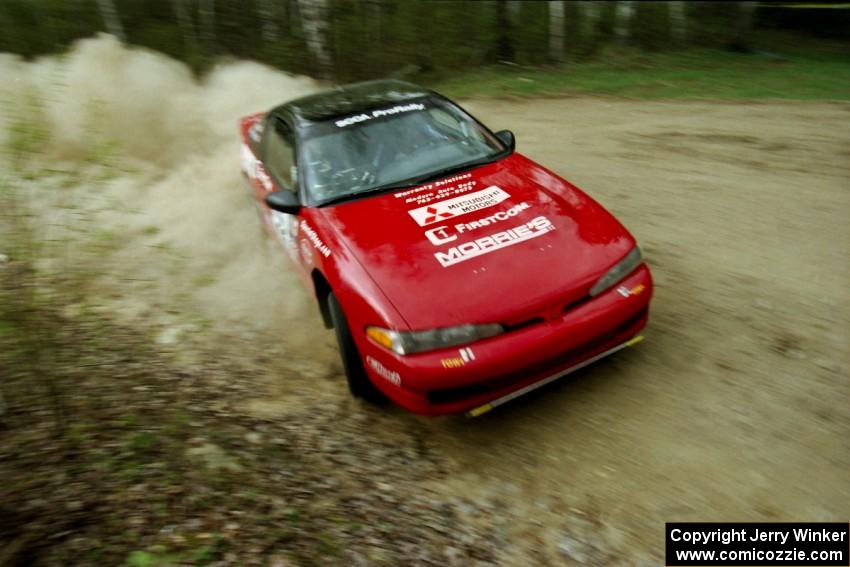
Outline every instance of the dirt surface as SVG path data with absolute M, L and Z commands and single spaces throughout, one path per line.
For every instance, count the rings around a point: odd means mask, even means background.
M 493 127 L 515 130 L 519 151 L 544 164 L 591 193 L 631 229 L 643 247 L 658 283 L 645 343 L 481 419 L 421 419 L 396 412 L 398 421 L 421 421 L 433 442 L 454 463 L 449 477 L 435 482 L 439 490 L 483 500 L 497 495 L 509 504 L 507 563 L 604 562 L 608 555 L 658 562 L 664 521 L 840 521 L 850 509 L 850 310 L 848 247 L 850 243 L 850 105 L 777 103 L 735 104 L 644 102 L 592 100 L 549 100 L 517 103 L 473 101 L 466 106 Z M 340 383 L 325 395 L 346 396 Z
M 742 521 L 841 520 L 850 508 L 850 269 L 850 142 L 848 105 L 776 103 L 732 104 L 566 100 L 517 103 L 473 102 L 467 106 L 492 127 L 514 129 L 519 151 L 548 166 L 593 195 L 629 227 L 643 247 L 657 285 L 645 342 L 545 391 L 478 421 L 429 421 L 437 442 L 457 461 L 456 490 L 502 491 L 514 495 L 526 521 L 516 524 L 531 549 L 540 524 L 552 530 L 546 557 L 557 558 L 559 541 L 570 549 L 570 516 L 596 515 L 624 538 L 629 553 L 658 555 L 665 521 Z
M 850 508 L 850 276 L 850 105 L 835 103 L 692 103 L 586 99 L 523 101 L 469 101 L 466 107 L 494 129 L 509 128 L 517 134 L 518 150 L 583 188 L 616 215 L 640 241 L 657 283 L 646 342 L 481 418 L 421 418 L 393 408 L 374 410 L 348 398 L 331 332 L 322 329 L 317 312 L 288 270 L 285 256 L 260 231 L 255 212 L 239 178 L 235 117 L 285 99 L 274 92 L 310 91 L 316 86 L 255 66 L 234 63 L 197 87 L 178 69 L 160 80 L 181 87 L 180 108 L 193 108 L 194 121 L 169 106 L 169 129 L 160 123 L 162 148 L 138 139 L 129 144 L 130 165 L 82 192 L 91 166 L 77 168 L 83 179 L 65 181 L 72 199 L 79 198 L 111 248 L 98 262 L 98 308 L 151 330 L 150 340 L 187 365 L 202 364 L 215 340 L 220 353 L 250 362 L 255 385 L 231 412 L 273 422 L 305 407 L 332 408 L 340 432 L 368 421 L 360 433 L 391 444 L 396 431 L 412 431 L 440 470 L 416 486 L 462 505 L 465 521 L 493 531 L 500 564 L 658 564 L 663 554 L 663 524 L 668 521 L 844 521 Z M 93 43 L 69 62 L 81 66 L 115 47 Z M 163 59 L 132 60 L 139 73 L 163 72 Z M 71 133 L 55 152 L 73 158 L 81 136 Z M 140 128 L 162 109 L 146 107 L 130 127 Z M 239 98 L 248 79 L 263 87 L 261 96 Z M 454 547 L 445 554 L 450 563 L 464 560 Z M 83 71 L 78 88 L 94 89 Z M 129 62 L 113 54 L 114 64 L 127 68 Z M 105 90 L 78 96 L 103 99 Z M 46 72 L 29 74 L 37 82 Z
M 584 188 L 619 217 L 639 239 L 658 284 L 645 343 L 481 419 L 422 419 L 394 409 L 384 426 L 425 427 L 429 441 L 449 462 L 450 474 L 429 483 L 438 492 L 485 503 L 495 498 L 506 503 L 505 564 L 577 562 L 602 563 L 615 556 L 657 563 L 664 521 L 719 521 L 842 520 L 850 507 L 850 389 L 848 349 L 850 324 L 848 245 L 850 241 L 850 138 L 847 134 L 850 106 L 833 104 L 694 104 L 585 100 L 519 102 L 472 102 L 467 106 L 487 123 L 516 131 L 519 150 Z M 349 402 L 330 333 L 324 331 L 298 284 L 285 276 L 285 258 L 259 234 L 241 253 L 257 266 L 250 276 L 225 270 L 193 299 L 206 318 L 218 321 L 234 318 L 245 333 L 262 337 L 253 345 L 261 350 L 278 337 L 296 357 L 266 364 L 268 390 L 245 402 L 245 411 L 270 419 L 319 394 L 357 414 L 362 408 Z M 255 232 L 252 204 L 242 199 L 237 210 L 240 230 Z

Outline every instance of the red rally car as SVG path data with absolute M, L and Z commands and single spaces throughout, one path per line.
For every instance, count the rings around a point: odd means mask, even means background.
M 360 83 L 301 98 L 240 120 L 242 168 L 268 228 L 289 255 L 307 287 L 315 294 L 325 326 L 335 329 L 350 390 L 356 396 L 372 400 L 389 398 L 404 408 L 419 414 L 467 413 L 475 416 L 636 342 L 647 321 L 653 281 L 634 238 L 609 212 L 578 188 L 515 151 L 514 134 L 506 130 L 494 134 L 456 104 L 434 92 L 405 82 L 385 80 Z

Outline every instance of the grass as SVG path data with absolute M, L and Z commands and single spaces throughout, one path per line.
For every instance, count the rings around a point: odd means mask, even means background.
M 827 100 L 850 100 L 850 49 L 845 45 L 824 42 L 806 43 L 772 38 L 752 53 L 736 53 L 720 50 L 706 49 L 659 53 L 643 53 L 621 48 L 608 49 L 591 61 L 568 63 L 556 67 L 528 68 L 503 65 L 486 67 L 474 72 L 435 82 L 434 86 L 449 96 L 463 98 L 481 97 L 518 98 L 557 96 L 602 95 L 642 99 L 711 99 L 734 100 L 765 99 Z

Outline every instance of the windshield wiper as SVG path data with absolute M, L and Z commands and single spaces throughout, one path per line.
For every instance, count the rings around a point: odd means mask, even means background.
M 502 157 L 501 153 L 494 156 L 463 163 L 440 170 L 406 181 L 399 183 L 393 183 L 343 195 L 322 202 L 317 206 L 322 207 L 350 200 L 357 199 L 369 194 L 389 192 L 418 186 L 428 182 L 436 180 L 458 172 L 494 162 Z
M 323 207 L 329 205 L 336 204 L 350 200 L 358 199 L 370 194 L 383 193 L 416 186 L 420 184 L 417 180 L 409 182 L 405 182 L 400 184 L 393 184 L 375 187 L 338 196 L 322 202 L 318 204 L 319 207 Z
M 501 158 L 501 154 L 497 154 L 497 155 L 464 163 L 433 172 L 419 178 L 417 178 L 413 184 L 418 185 L 439 179 L 455 173 L 491 163 Z

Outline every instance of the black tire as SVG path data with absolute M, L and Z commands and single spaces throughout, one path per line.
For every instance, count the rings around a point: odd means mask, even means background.
M 382 403 L 386 401 L 386 397 L 373 384 L 366 373 L 361 356 L 354 342 L 346 319 L 343 311 L 333 292 L 328 295 L 327 302 L 333 324 L 344 369 L 351 394 L 356 397 L 375 403 Z

